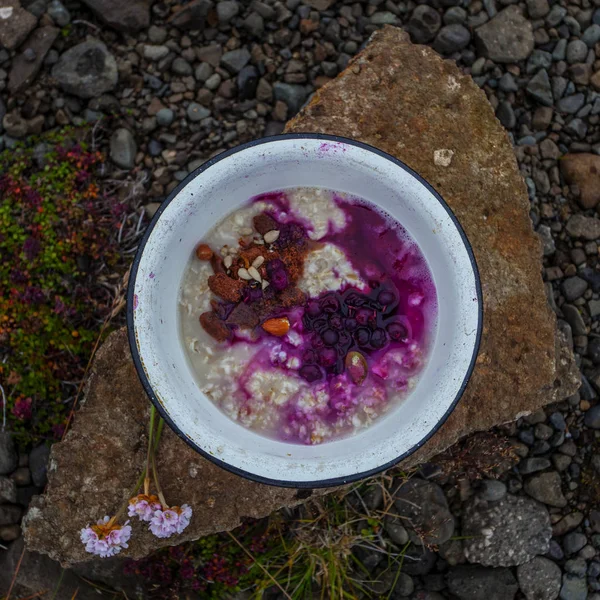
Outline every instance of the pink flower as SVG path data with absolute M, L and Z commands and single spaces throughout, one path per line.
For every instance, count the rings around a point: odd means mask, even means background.
M 167 538 L 175 534 L 182 533 L 184 529 L 188 526 L 192 515 L 192 508 L 185 504 L 180 507 L 176 506 L 162 510 L 156 510 L 150 522 L 150 531 L 159 538 Z
M 108 515 L 99 520 L 96 525 L 88 526 L 80 531 L 80 538 L 87 552 L 98 555 L 103 558 L 113 556 L 119 553 L 124 548 L 128 547 L 127 543 L 131 536 L 131 528 L 128 521 L 122 526 L 114 524 Z
M 21 420 L 27 420 L 31 418 L 32 414 L 32 400 L 31 396 L 26 398 L 21 398 L 16 401 L 12 409 L 12 412 L 14 416 Z
M 161 505 L 157 496 L 151 495 L 139 494 L 129 500 L 128 513 L 130 517 L 138 516 L 143 521 L 149 522 L 152 518 L 155 512 L 156 511 L 161 509 Z

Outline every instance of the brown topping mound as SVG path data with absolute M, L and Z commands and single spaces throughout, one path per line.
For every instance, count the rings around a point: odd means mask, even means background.
M 304 263 L 307 252 L 305 249 L 301 250 L 295 247 L 288 247 L 283 250 L 281 257 L 285 265 L 291 283 L 295 284 L 302 276 L 304 267 Z
M 261 213 L 253 218 L 253 223 L 254 227 L 259 234 L 263 235 L 268 232 L 273 230 L 277 230 L 279 226 L 278 222 L 266 213 Z
M 235 325 L 243 329 L 252 329 L 258 325 L 260 321 L 259 315 L 251 305 L 242 302 L 234 308 L 226 322 L 230 325 Z
M 306 301 L 306 295 L 298 287 L 292 286 L 282 291 L 279 297 L 279 302 L 283 308 L 289 308 L 293 306 L 302 306 Z
M 208 280 L 208 285 L 211 290 L 212 291 L 223 299 L 230 302 L 236 303 L 240 301 L 242 297 L 242 292 L 246 285 L 244 282 L 232 279 L 223 273 L 217 273 L 217 274 L 210 276 Z
M 230 330 L 224 322 L 220 320 L 214 312 L 211 311 L 201 314 L 199 319 L 201 325 L 206 332 L 218 342 L 222 342 L 228 340 L 232 335 Z

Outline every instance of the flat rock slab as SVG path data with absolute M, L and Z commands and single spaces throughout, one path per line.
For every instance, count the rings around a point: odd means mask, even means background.
M 403 463 L 406 468 L 435 455 L 469 433 L 512 420 L 558 398 L 572 394 L 579 383 L 572 355 L 556 337 L 555 319 L 547 304 L 541 277 L 540 244 L 530 226 L 527 193 L 507 137 L 484 94 L 468 76 L 462 75 L 453 62 L 443 60 L 430 49 L 412 44 L 401 30 L 387 27 L 373 36 L 372 42 L 337 79 L 319 90 L 305 109 L 286 127 L 289 132 L 319 132 L 350 137 L 374 145 L 402 160 L 426 178 L 448 202 L 469 235 L 481 273 L 484 296 L 484 333 L 478 363 L 465 395 L 443 428 L 421 449 Z M 78 537 L 79 530 L 92 520 L 114 512 L 127 499 L 144 463 L 149 403 L 138 380 L 128 348 L 124 329 L 111 335 L 98 353 L 82 406 L 64 442 L 53 445 L 47 492 L 33 502 L 23 525 L 28 549 L 45 553 L 66 565 L 89 560 Z M 305 500 L 309 493 L 257 484 L 226 472 L 200 457 L 173 433 L 165 429 L 159 455 L 159 468 L 167 499 L 173 504 L 188 503 L 194 508 L 194 518 L 185 533 L 169 540 L 172 545 L 237 526 L 244 517 L 262 517 L 283 506 L 290 506 Z M 163 544 L 136 521 L 130 546 L 124 555 L 142 557 Z

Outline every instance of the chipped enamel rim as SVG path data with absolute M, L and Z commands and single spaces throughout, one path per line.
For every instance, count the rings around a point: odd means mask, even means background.
M 128 336 L 135 367 L 145 390 L 162 417 L 183 440 L 203 456 L 227 470 L 260 483 L 295 488 L 333 487 L 355 481 L 388 469 L 420 448 L 442 426 L 462 396 L 474 367 L 482 335 L 483 305 L 479 273 L 470 243 L 452 211 L 430 184 L 400 161 L 378 149 L 347 138 L 318 134 L 288 134 L 256 140 L 221 153 L 190 174 L 159 207 L 141 242 L 132 266 L 128 288 L 127 309 Z M 421 248 L 431 268 L 438 295 L 438 324 L 429 360 L 415 389 L 409 397 L 366 429 L 351 437 L 315 446 L 296 445 L 268 439 L 232 421 L 201 393 L 195 382 L 181 342 L 177 310 L 178 292 L 187 261 L 199 240 L 219 220 L 257 193 L 306 185 L 325 187 L 361 196 L 381 206 L 402 223 Z

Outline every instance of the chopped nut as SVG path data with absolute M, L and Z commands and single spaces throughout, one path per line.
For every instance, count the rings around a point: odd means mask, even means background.
M 254 232 L 253 231 L 251 228 L 247 227 L 244 227 L 240 229 L 240 234 L 245 236 L 250 235 Z
M 264 234 L 264 241 L 269 244 L 273 243 L 274 242 L 279 238 L 280 232 L 279 230 L 272 230 Z
M 267 288 L 269 286 L 269 282 L 267 280 L 263 279 L 262 282 L 262 288 L 263 290 Z
M 258 271 L 255 267 L 251 266 L 252 267 L 249 267 L 247 271 L 250 276 L 257 281 L 261 283 L 262 279 L 259 272 Z
M 201 314 L 199 319 L 202 327 L 209 335 L 219 342 L 223 342 L 231 337 L 231 331 L 224 322 L 220 320 L 214 312 L 210 311 Z
M 290 325 L 289 320 L 285 317 L 281 318 L 273 318 L 266 321 L 262 324 L 262 328 L 267 332 L 275 336 L 282 336 L 286 334 L 290 329 Z
M 225 267 L 225 268 L 229 269 L 232 265 L 233 261 L 233 258 L 229 255 L 224 258 L 223 263 Z
M 274 230 L 278 224 L 276 220 L 266 213 L 261 213 L 263 214 L 258 215 L 253 218 L 253 223 L 255 228 L 258 233 L 262 235 L 269 231 Z
M 247 269 L 243 268 L 239 268 L 237 273 L 239 278 L 246 280 L 251 280 L 252 278 Z
M 264 263 L 264 256 L 260 255 L 262 256 L 259 256 L 253 261 L 252 266 L 257 269 Z
M 199 260 L 208 261 L 212 258 L 213 254 L 212 248 L 206 244 L 199 244 L 196 249 L 196 255 Z
M 345 366 L 348 373 L 353 382 L 359 385 L 364 381 L 368 373 L 368 366 L 365 357 L 360 353 L 356 351 L 352 351 L 347 354 L 345 361 Z

